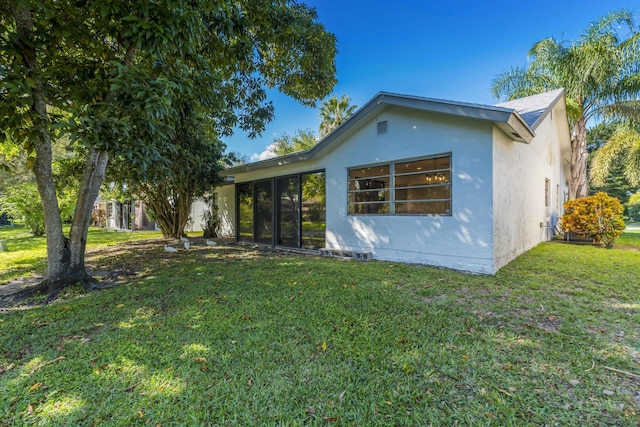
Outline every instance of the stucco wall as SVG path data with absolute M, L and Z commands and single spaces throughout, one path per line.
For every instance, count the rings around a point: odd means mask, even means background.
M 530 144 L 514 142 L 503 133 L 495 129 L 494 134 L 493 164 L 494 198 L 494 221 L 495 225 L 494 240 L 495 266 L 496 270 L 505 265 L 519 255 L 543 241 L 549 240 L 554 232 L 549 226 L 555 225 L 561 212 L 565 194 L 567 190 L 564 163 L 559 137 L 567 136 L 562 123 L 557 123 L 554 117 L 564 117 L 557 113 L 548 115 L 535 130 L 536 136 Z M 549 206 L 545 206 L 545 178 L 550 180 Z
M 235 185 L 232 184 L 228 185 L 224 185 L 216 189 L 219 219 L 219 229 L 218 231 L 219 237 L 223 237 L 232 238 L 236 236 L 236 216 L 235 193 Z
M 197 198 L 193 203 L 189 215 L 190 219 L 185 227 L 185 231 L 190 232 L 194 232 L 203 231 L 204 227 L 204 222 L 203 215 L 209 208 L 208 206 L 202 198 Z
M 422 263 L 481 273 L 493 273 L 491 165 L 492 124 L 481 122 L 394 108 L 387 110 L 362 128 L 327 156 L 327 247 L 372 252 L 376 259 Z M 406 159 L 451 152 L 452 168 L 452 216 L 419 216 L 347 215 L 347 168 L 380 162 Z M 377 121 L 388 121 L 388 134 L 377 135 Z

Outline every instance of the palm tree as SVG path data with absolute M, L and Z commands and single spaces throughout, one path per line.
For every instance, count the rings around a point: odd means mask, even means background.
M 513 99 L 563 87 L 566 91 L 567 107 L 571 128 L 570 199 L 588 195 L 588 186 L 586 166 L 587 154 L 586 144 L 588 123 L 593 120 L 615 120 L 624 121 L 640 118 L 640 32 L 634 25 L 632 12 L 624 10 L 610 12 L 588 27 L 577 42 L 569 44 L 549 38 L 537 42 L 529 52 L 531 61 L 527 67 L 508 70 L 497 76 L 492 85 L 492 93 L 498 98 Z
M 356 105 L 350 105 L 350 97 L 343 94 L 340 99 L 335 95 L 323 102 L 320 111 L 321 122 L 319 128 L 320 137 L 323 137 L 327 135 L 344 122 L 353 114 L 357 107 Z

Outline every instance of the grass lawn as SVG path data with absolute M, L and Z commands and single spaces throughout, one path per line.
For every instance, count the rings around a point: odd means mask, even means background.
M 375 261 L 366 263 L 258 250 L 249 246 L 223 245 L 208 247 L 197 241 L 189 252 L 166 253 L 160 241 L 122 243 L 92 252 L 89 262 L 97 268 L 115 264 L 141 271 L 130 284 L 95 293 L 69 288 L 55 304 L 0 313 L 0 425 L 217 425 L 221 426 L 286 425 L 384 426 L 447 425 L 512 426 L 637 426 L 640 421 L 640 288 L 637 271 L 640 260 L 640 234 L 629 233 L 620 239 L 622 249 L 609 250 L 558 243 L 544 243 L 503 268 L 496 276 L 468 275 L 440 269 Z M 8 273 L 1 262 L 0 276 Z
M 0 251 L 0 286 L 9 280 L 31 274 L 42 274 L 46 267 L 46 246 L 45 237 L 33 237 L 28 228 L 21 226 L 0 226 L 0 239 L 8 242 L 8 252 Z M 91 227 L 89 231 L 87 248 L 89 252 L 95 251 L 110 245 L 144 239 L 159 238 L 162 233 L 153 231 L 117 232 Z M 66 226 L 65 231 L 68 236 L 69 226 Z

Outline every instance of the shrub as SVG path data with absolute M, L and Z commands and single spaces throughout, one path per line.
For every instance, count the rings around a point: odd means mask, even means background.
M 629 197 L 628 204 L 627 203 L 629 219 L 633 221 L 640 221 L 640 193 L 635 193 Z
M 591 196 L 568 201 L 564 205 L 565 211 L 561 219 L 561 227 L 564 232 L 570 232 L 575 234 L 581 238 L 589 238 L 595 241 L 604 243 L 607 248 L 611 248 L 615 240 L 622 232 L 625 228 L 623 217 L 624 208 L 617 199 L 601 192 Z

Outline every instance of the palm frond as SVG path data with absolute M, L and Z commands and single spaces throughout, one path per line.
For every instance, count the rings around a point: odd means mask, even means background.
M 545 73 L 529 68 L 528 69 L 515 67 L 500 74 L 493 80 L 491 88 L 492 94 L 496 99 L 503 100 L 503 99 L 510 100 L 537 94 L 547 91 L 560 88 L 556 81 L 551 74 Z
M 600 186 L 604 185 L 614 163 L 624 158 L 625 166 L 625 175 L 632 185 L 640 185 L 640 179 L 633 181 L 634 177 L 640 178 L 639 172 L 633 173 L 634 166 L 640 172 L 640 161 L 633 164 L 633 159 L 628 155 L 634 150 L 633 146 L 637 146 L 638 156 L 640 156 L 640 134 L 634 129 L 628 126 L 622 125 L 614 134 L 601 148 L 597 150 L 591 162 L 590 175 L 590 179 L 593 185 Z M 626 172 L 629 168 L 629 173 Z
M 633 18 L 633 13 L 629 10 L 621 9 L 619 10 L 614 10 L 603 16 L 597 21 L 590 24 L 583 36 L 583 40 L 595 40 L 600 38 L 606 34 L 612 34 L 617 36 L 618 31 L 618 27 L 626 27 L 630 32 L 634 32 L 635 28 Z
M 599 107 L 597 113 L 599 117 L 616 120 L 640 121 L 640 99 L 635 99 L 633 100 L 624 100 L 603 105 Z
M 628 181 L 630 183 L 635 186 L 640 186 L 640 134 L 636 134 L 636 137 L 630 142 L 630 146 L 625 158 L 625 163 L 624 174 Z

